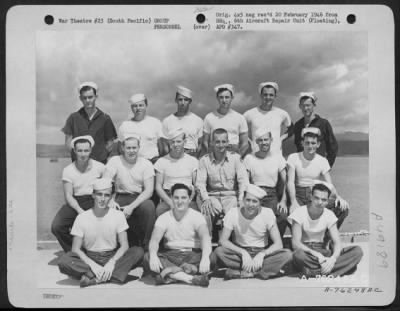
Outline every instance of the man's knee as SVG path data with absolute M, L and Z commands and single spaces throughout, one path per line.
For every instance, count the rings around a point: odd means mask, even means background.
M 304 262 L 307 256 L 303 249 L 297 249 L 292 253 L 292 257 L 293 261 L 297 263 L 300 262 Z
M 140 204 L 137 208 L 137 213 L 141 214 L 142 215 L 150 216 L 156 213 L 156 209 L 154 204 L 153 201 L 149 200 L 146 200 Z
M 58 261 L 58 265 L 60 272 L 64 273 L 69 270 L 70 265 L 74 262 L 73 261 L 79 257 L 77 254 L 71 251 L 68 252 L 63 254 Z

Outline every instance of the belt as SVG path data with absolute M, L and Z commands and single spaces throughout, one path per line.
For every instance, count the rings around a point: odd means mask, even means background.
M 324 242 L 314 242 L 310 241 L 312 242 L 303 242 L 306 246 L 313 247 L 324 248 L 325 244 Z
M 184 148 L 184 151 L 189 152 L 193 152 L 191 153 L 197 152 L 197 149 L 194 149 Z
M 230 190 L 224 190 L 220 191 L 216 191 L 210 192 L 207 194 L 210 196 L 236 196 L 236 191 Z

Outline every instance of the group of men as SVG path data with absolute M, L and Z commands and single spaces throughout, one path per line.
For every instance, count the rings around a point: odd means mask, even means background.
M 362 256 L 362 250 L 357 246 L 341 249 L 338 229 L 348 213 L 349 205 L 338 193 L 329 174 L 337 153 L 337 145 L 330 123 L 313 112 L 317 98 L 310 92 L 300 94 L 299 106 L 305 116 L 293 126 L 288 112 L 273 106 L 279 88 L 275 82 L 264 82 L 259 85 L 261 104 L 242 115 L 230 108 L 235 92 L 233 85 L 225 84 L 215 87 L 218 109 L 205 117 L 204 122 L 189 110 L 193 95 L 191 90 L 178 86 L 176 94 L 177 111 L 161 121 L 146 114 L 148 100 L 144 94 L 135 94 L 129 100 L 134 117 L 121 124 L 117 134 L 110 117 L 95 106 L 99 88 L 92 82 L 85 82 L 79 88 L 80 99 L 85 107 L 70 115 L 63 129 L 73 162 L 64 169 L 62 176 L 66 203 L 59 211 L 52 222 L 52 230 L 65 252 L 59 263 L 60 271 L 80 279 L 81 287 L 109 281 L 124 282 L 130 270 L 141 264 L 145 272 L 155 274 L 156 284 L 181 282 L 208 287 L 210 270 L 226 267 L 225 279 L 255 277 L 266 279 L 290 273 L 293 267 L 304 275 L 330 274 L 339 275 L 353 272 Z M 294 132 L 298 152 L 290 155 L 286 162 L 281 151 L 282 142 Z M 294 252 L 283 248 L 282 239 L 288 225 L 292 233 L 292 245 Z M 118 154 L 112 155 L 114 141 L 118 137 Z M 212 251 L 212 241 L 219 242 L 219 247 Z

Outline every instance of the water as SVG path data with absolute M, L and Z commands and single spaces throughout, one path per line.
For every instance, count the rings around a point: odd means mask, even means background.
M 341 228 L 340 232 L 352 232 L 362 230 L 369 230 L 368 215 L 369 208 L 368 175 L 368 157 L 339 157 L 336 162 L 331 172 L 333 181 L 340 195 L 350 203 L 350 213 L 344 222 Z M 38 194 L 37 205 L 37 239 L 40 241 L 55 239 L 50 230 L 52 220 L 60 207 L 64 204 L 65 200 L 63 194 L 61 177 L 63 168 L 71 162 L 69 158 L 59 158 L 57 162 L 50 162 L 50 158 L 37 158 L 37 190 Z

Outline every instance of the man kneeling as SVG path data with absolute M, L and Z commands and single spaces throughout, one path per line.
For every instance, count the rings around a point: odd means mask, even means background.
M 128 225 L 123 213 L 114 209 L 109 209 L 108 204 L 112 195 L 113 189 L 112 180 L 103 178 L 95 180 L 93 188 L 94 207 L 78 215 L 71 230 L 73 237 L 72 251 L 67 253 L 62 256 L 58 264 L 61 272 L 70 276 L 80 279 L 80 286 L 83 287 L 109 281 L 116 283 L 124 283 L 129 272 L 141 262 L 144 252 L 142 248 L 138 247 L 128 248 L 127 231 Z
M 191 190 L 187 185 L 177 183 L 173 185 L 171 189 L 172 202 L 173 204 L 172 209 L 159 216 L 155 224 L 149 246 L 149 252 L 145 254 L 143 266 L 146 274 L 150 270 L 156 273 L 156 285 L 172 283 L 178 281 L 194 285 L 206 287 L 210 284 L 206 273 L 210 272 L 210 262 L 216 262 L 211 257 L 211 239 L 204 216 L 199 212 L 189 208 L 191 194 Z M 159 243 L 163 237 L 164 241 L 165 250 L 159 251 Z
M 338 219 L 332 211 L 326 208 L 331 191 L 328 187 L 334 187 L 327 183 L 316 183 L 312 189 L 312 193 L 311 202 L 296 209 L 287 219 L 292 226 L 292 245 L 294 250 L 293 257 L 293 262 L 296 268 L 306 276 L 311 277 L 318 275 L 327 275 L 340 276 L 354 272 L 363 255 L 362 249 L 358 246 L 350 246 L 342 249 L 337 224 Z M 328 230 L 333 244 L 333 251 L 328 249 L 323 241 L 326 230 Z
M 220 246 L 215 251 L 217 258 L 222 265 L 228 268 L 225 274 L 225 279 L 246 278 L 256 277 L 262 279 L 267 279 L 285 274 L 285 270 L 289 268 L 292 258 L 292 251 L 282 248 L 282 243 L 276 222 L 276 217 L 271 209 L 261 207 L 260 200 L 267 195 L 264 190 L 257 186 L 249 184 L 246 189 L 243 202 L 243 207 L 239 208 L 233 208 L 228 212 L 223 221 L 224 225 L 220 241 Z M 268 237 L 270 236 L 273 243 L 268 247 Z M 233 231 L 233 243 L 229 240 Z

